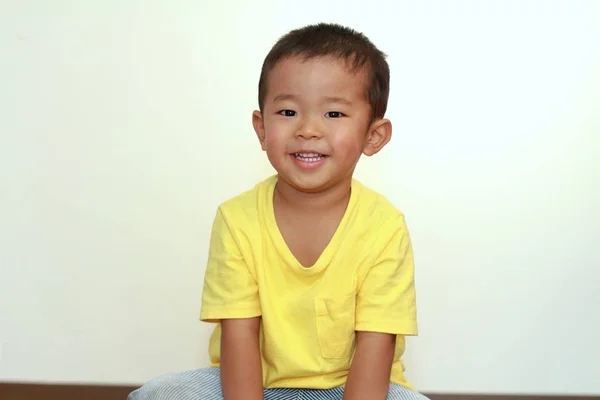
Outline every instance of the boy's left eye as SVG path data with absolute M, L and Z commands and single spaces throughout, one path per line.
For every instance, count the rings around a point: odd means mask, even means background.
M 329 118 L 339 118 L 344 116 L 344 114 L 340 112 L 334 111 L 330 112 L 327 112 L 325 115 Z

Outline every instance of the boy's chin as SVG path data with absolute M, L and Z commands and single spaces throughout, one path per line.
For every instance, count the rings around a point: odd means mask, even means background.
M 284 174 L 279 174 L 280 179 L 281 179 L 289 186 L 297 191 L 304 193 L 317 193 L 325 191 L 336 185 L 336 181 L 333 179 L 316 175 L 312 176 L 287 176 Z

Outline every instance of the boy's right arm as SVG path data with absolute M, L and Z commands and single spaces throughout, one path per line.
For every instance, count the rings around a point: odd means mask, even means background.
M 221 360 L 220 365 L 221 383 L 224 396 L 224 400 L 263 400 L 263 387 L 261 357 L 259 347 L 260 316 L 252 318 L 228 319 L 221 320 Z

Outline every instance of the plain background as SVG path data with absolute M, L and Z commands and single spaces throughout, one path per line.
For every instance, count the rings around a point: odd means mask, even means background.
M 298 26 L 322 21 L 343 23 L 364 32 L 389 56 L 393 79 L 388 116 L 394 124 L 394 139 L 380 155 L 361 161 L 357 178 L 385 195 L 406 214 L 416 253 L 420 336 L 408 340 L 407 375 L 421 391 L 484 392 L 600 393 L 600 271 L 600 160 L 600 1 L 266 1 L 13 1 L 1 0 L 0 15 L 0 380 L 139 384 L 159 374 L 206 366 L 209 329 L 198 320 L 210 228 L 218 203 L 249 188 L 273 172 L 251 129 L 251 112 L 256 108 L 258 76 L 263 58 L 279 36 Z

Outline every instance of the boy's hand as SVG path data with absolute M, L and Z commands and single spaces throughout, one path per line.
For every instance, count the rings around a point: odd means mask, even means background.
M 391 334 L 370 332 L 357 332 L 357 345 L 355 354 L 346 384 L 343 400 L 385 400 L 389 391 L 391 371 L 395 348 L 395 342 L 396 336 Z
M 253 318 L 221 320 L 221 367 L 220 372 L 222 389 L 225 400 L 263 400 L 263 387 L 261 359 L 259 345 L 260 316 Z

